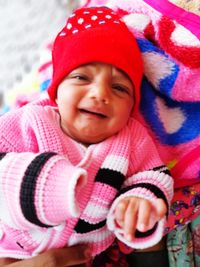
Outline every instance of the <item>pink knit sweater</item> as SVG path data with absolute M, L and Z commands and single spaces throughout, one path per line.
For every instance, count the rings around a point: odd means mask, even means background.
M 115 237 L 134 248 L 145 248 L 158 242 L 162 236 L 165 219 L 156 223 L 152 229 L 144 233 L 137 231 L 135 239 L 131 243 L 124 238 L 122 230 L 116 226 L 113 216 L 113 211 L 118 201 L 127 196 L 137 196 L 154 201 L 157 197 L 162 198 L 169 206 L 173 193 L 173 181 L 167 170 L 163 165 L 157 153 L 154 145 L 143 127 L 135 119 L 130 119 L 126 127 L 116 135 L 100 143 L 91 145 L 87 148 L 65 135 L 60 128 L 60 119 L 56 106 L 55 108 L 47 98 L 27 105 L 20 109 L 6 114 L 0 118 L 0 223 L 0 257 L 28 258 L 47 249 L 73 245 L 79 243 L 87 243 L 91 245 L 93 255 L 100 253 L 110 246 Z

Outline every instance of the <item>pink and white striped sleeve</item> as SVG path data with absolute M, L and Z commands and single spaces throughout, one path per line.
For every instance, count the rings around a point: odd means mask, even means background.
M 65 157 L 52 152 L 36 153 L 25 152 L 21 153 L 9 152 L 11 153 L 0 153 L 0 217 L 3 222 L 14 228 L 26 229 L 30 229 L 36 226 L 39 227 L 50 227 L 63 222 L 69 217 L 75 217 L 79 215 L 79 204 L 77 198 L 78 191 L 86 184 L 87 176 L 86 171 L 81 168 L 72 166 Z

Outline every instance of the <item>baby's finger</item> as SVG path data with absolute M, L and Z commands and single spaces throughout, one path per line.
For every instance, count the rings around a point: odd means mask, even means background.
M 159 218 L 160 219 L 166 215 L 167 211 L 167 207 L 163 199 L 159 198 L 160 199 L 156 199 L 153 205 L 154 205 L 154 207 L 156 214 Z
M 120 201 L 116 207 L 115 212 L 115 219 L 117 223 L 118 223 L 120 227 L 123 227 L 124 221 L 125 212 L 127 208 L 129 201 L 128 199 L 124 199 Z
M 137 226 L 136 227 L 139 231 L 144 232 L 152 228 L 151 227 L 149 224 L 149 219 L 152 212 L 152 207 L 151 203 L 147 200 L 146 199 L 142 199 L 140 202 L 138 212 Z
M 132 240 L 135 233 L 137 221 L 138 210 L 138 206 L 137 202 L 133 201 L 130 200 L 126 210 L 124 221 L 124 233 L 126 238 L 130 241 Z

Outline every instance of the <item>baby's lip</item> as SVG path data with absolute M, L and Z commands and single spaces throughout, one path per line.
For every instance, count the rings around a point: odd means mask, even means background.
M 97 116 L 101 118 L 106 118 L 109 116 L 105 113 L 107 112 L 103 110 L 103 109 L 95 107 L 84 107 L 86 108 L 82 107 L 84 108 L 79 108 L 79 111 L 86 114 L 89 114 Z

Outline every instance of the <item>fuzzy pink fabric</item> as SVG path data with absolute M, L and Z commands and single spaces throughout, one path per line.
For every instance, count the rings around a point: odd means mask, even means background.
M 116 236 L 131 247 L 142 248 L 150 246 L 158 242 L 162 236 L 165 223 L 165 219 L 159 222 L 150 233 L 146 233 L 143 237 L 136 238 L 130 243 L 124 238 L 123 233 L 115 224 L 113 213 L 112 203 L 115 198 L 115 204 L 121 199 L 127 196 L 136 196 L 146 198 L 153 202 L 157 197 L 163 198 L 169 206 L 173 195 L 173 181 L 163 165 L 153 144 L 144 127 L 134 119 L 130 119 L 127 126 L 118 134 L 98 144 L 91 145 L 87 149 L 64 134 L 59 126 L 60 118 L 56 107 L 47 99 L 43 99 L 37 102 L 28 104 L 18 110 L 7 113 L 0 118 L 0 211 L 2 237 L 0 241 L 0 255 L 5 257 L 26 258 L 37 254 L 47 249 L 80 243 L 87 243 L 91 245 L 93 255 L 98 254 L 110 246 Z M 120 197 L 116 197 L 122 187 Z

